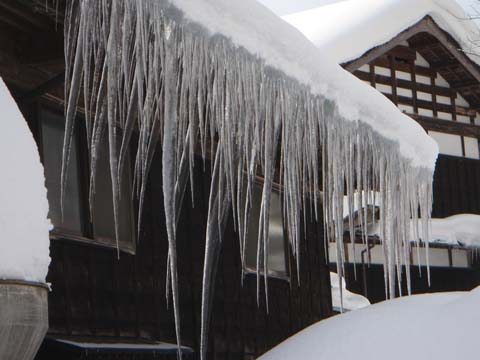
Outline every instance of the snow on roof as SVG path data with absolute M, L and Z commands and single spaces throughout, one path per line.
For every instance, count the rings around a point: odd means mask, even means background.
M 351 311 L 360 309 L 370 305 L 369 300 L 363 296 L 352 292 L 346 289 L 345 279 L 343 279 L 342 284 L 342 290 L 340 293 L 340 283 L 338 274 L 330 271 L 330 276 L 332 296 L 332 305 L 334 310 L 339 311 Z
M 239 1 L 213 0 L 204 1 L 190 0 L 172 0 L 171 2 L 183 12 L 187 18 L 206 27 L 209 31 L 229 37 L 233 42 L 265 60 L 267 64 L 311 87 L 312 92 L 326 97 L 336 103 L 342 116 L 351 121 L 361 121 L 369 125 L 386 138 L 398 142 L 403 156 L 412 160 L 414 166 L 434 169 L 439 147 L 425 132 L 421 126 L 403 113 L 392 103 L 381 94 L 346 71 L 326 56 L 325 51 L 320 51 L 297 30 L 283 21 L 262 5 L 253 0 Z
M 298 359 L 309 360 L 325 359 L 334 360 L 357 359 L 379 360 L 430 359 L 434 360 L 473 359 L 478 357 L 478 325 L 480 321 L 480 287 L 470 292 L 459 292 L 428 294 L 406 297 L 384 302 L 356 311 L 333 317 L 313 325 L 288 339 L 260 358 L 260 360 L 294 360 Z
M 480 215 L 468 214 L 460 214 L 441 219 L 431 219 L 431 225 L 430 242 L 435 243 L 441 243 L 451 245 L 458 245 L 468 247 L 480 247 Z
M 469 17 L 455 0 L 348 0 L 285 16 L 285 20 L 297 28 L 318 47 L 326 52 L 338 63 L 343 63 L 358 58 L 371 49 L 387 42 L 406 29 L 414 25 L 427 15 L 431 16 L 439 26 L 453 37 L 472 60 L 480 64 L 480 56 L 475 55 L 475 48 L 479 45 L 472 42 L 479 39 L 479 30 L 473 21 L 465 20 Z
M 48 205 L 43 170 L 35 142 L 24 118 L 2 79 L 0 77 L 0 107 L 1 111 L 0 134 L 0 165 L 2 170 L 0 177 L 0 279 L 21 280 L 44 282 L 50 261 L 49 254 L 49 231 L 51 224 L 47 218 L 48 212 Z

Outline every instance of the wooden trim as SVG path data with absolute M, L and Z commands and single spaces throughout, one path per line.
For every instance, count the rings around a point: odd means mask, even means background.
M 48 290 L 50 290 L 49 286 L 45 283 L 30 281 L 15 279 L 0 279 L 0 286 L 3 285 L 13 285 L 22 286 L 37 287 L 42 288 Z
M 370 63 L 396 47 L 416 34 L 424 32 L 434 36 L 471 75 L 476 81 L 472 85 L 477 86 L 480 81 L 480 72 L 479 67 L 470 60 L 463 52 L 459 51 L 459 46 L 456 42 L 450 35 L 440 28 L 430 16 L 426 16 L 414 25 L 399 34 L 391 40 L 368 51 L 356 59 L 343 64 L 344 68 L 352 73 L 363 65 Z
M 442 132 L 457 135 L 477 138 L 480 138 L 480 127 L 475 125 L 471 125 L 471 124 L 431 118 L 414 114 L 407 114 L 414 119 L 426 130 Z
M 452 92 L 455 91 L 450 88 L 442 87 L 436 85 L 434 88 L 436 93 L 441 96 L 450 97 Z M 389 76 L 378 75 L 374 75 L 374 82 L 377 83 L 392 86 L 392 82 Z M 429 93 L 433 93 L 433 86 L 416 82 L 415 86 L 417 91 Z M 397 79 L 397 87 L 404 88 L 413 90 L 413 85 L 411 81 L 401 79 Z M 372 81 L 369 73 L 358 71 L 354 71 L 353 74 L 362 80 L 368 81 Z
M 391 76 L 392 86 L 392 95 L 393 101 L 397 106 L 398 104 L 398 98 L 397 87 L 396 68 L 396 62 L 394 56 L 390 55 L 389 56 L 389 60 Z
M 428 32 L 428 23 L 426 17 L 414 25 L 401 33 L 396 37 L 392 40 L 382 45 L 376 47 L 368 51 L 362 55 L 358 58 L 347 63 L 343 64 L 345 69 L 351 72 L 359 68 L 363 65 L 367 64 L 371 62 L 380 56 L 384 54 L 398 45 L 412 37 L 414 35 L 420 32 Z

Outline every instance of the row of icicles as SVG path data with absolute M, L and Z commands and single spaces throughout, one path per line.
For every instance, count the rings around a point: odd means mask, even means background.
M 96 167 L 101 141 L 108 141 L 116 233 L 119 239 L 118 217 L 123 175 L 133 133 L 138 138 L 134 170 L 134 187 L 140 203 L 138 222 L 140 226 L 147 179 L 154 152 L 161 151 L 165 221 L 168 237 L 167 288 L 173 299 L 177 342 L 181 345 L 177 260 L 176 234 L 180 205 L 189 182 L 193 192 L 194 159 L 197 152 L 213 162 L 209 197 L 202 294 L 201 357 L 206 358 L 211 301 L 214 292 L 215 266 L 223 240 L 222 235 L 228 215 L 232 211 L 239 242 L 240 256 L 244 264 L 253 183 L 259 173 L 264 178 L 259 222 L 257 258 L 257 289 L 259 294 L 263 282 L 267 305 L 268 293 L 268 275 L 270 195 L 274 181 L 280 183 L 288 240 L 299 271 L 301 264 L 300 257 L 302 215 L 307 207 L 312 207 L 316 221 L 325 221 L 325 240 L 336 241 L 338 273 L 342 278 L 344 258 L 343 199 L 347 195 L 349 218 L 353 219 L 356 208 L 365 209 L 367 203 L 378 201 L 381 209 L 379 221 L 384 251 L 385 282 L 388 296 L 395 296 L 396 278 L 401 279 L 401 271 L 405 268 L 409 290 L 410 221 L 420 225 L 415 231 L 415 238 L 427 239 L 432 193 L 432 171 L 413 167 L 399 153 L 398 144 L 388 141 L 362 122 L 348 122 L 337 113 L 336 105 L 319 95 L 312 94 L 309 88 L 265 65 L 264 61 L 235 46 L 230 40 L 220 35 L 211 36 L 200 26 L 184 21 L 180 12 L 164 0 L 68 0 L 65 19 L 66 103 L 66 125 L 62 174 L 62 200 L 65 193 L 66 179 L 78 103 L 84 108 L 91 174 L 90 189 L 91 203 L 95 192 Z M 364 230 L 370 220 L 366 211 L 358 211 L 357 217 Z M 353 242 L 355 230 L 351 220 L 349 227 Z M 318 211 L 321 202 L 324 211 Z

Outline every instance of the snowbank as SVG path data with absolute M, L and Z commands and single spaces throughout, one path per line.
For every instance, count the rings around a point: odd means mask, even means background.
M 437 24 L 454 38 L 469 57 L 478 64 L 480 64 L 480 56 L 475 55 L 480 37 L 478 28 L 473 21 L 466 21 L 467 16 L 461 6 L 455 0 L 347 0 L 286 16 L 285 20 L 297 28 L 318 47 L 327 53 L 338 63 L 343 63 L 358 58 L 371 49 L 387 42 L 428 15 L 432 17 Z
M 48 205 L 44 180 L 43 170 L 36 145 L 28 126 L 2 79 L 0 77 L 0 107 L 1 111 L 0 134 L 0 165 L 2 169 L 0 177 L 0 279 L 11 279 L 44 282 L 47 273 L 50 260 L 49 255 L 49 231 L 51 224 L 47 218 L 48 212 Z
M 369 300 L 363 296 L 357 294 L 349 291 L 346 287 L 345 279 L 343 279 L 342 284 L 342 292 L 340 292 L 340 284 L 338 274 L 331 272 L 330 276 L 332 296 L 332 305 L 334 310 L 339 311 L 343 310 L 348 311 L 357 310 L 369 306 L 370 304 Z M 342 297 L 343 299 L 343 305 L 342 302 Z
M 396 106 L 374 89 L 344 70 L 333 61 L 327 58 L 326 51 L 319 50 L 298 31 L 283 21 L 262 5 L 253 0 L 239 1 L 211 0 L 199 2 L 198 0 L 171 0 L 172 4 L 182 10 L 187 18 L 206 27 L 213 33 L 218 33 L 231 38 L 233 42 L 264 59 L 266 63 L 282 71 L 286 74 L 311 87 L 312 92 L 333 100 L 337 105 L 341 115 L 351 121 L 361 121 L 369 125 L 386 138 L 398 142 L 403 156 L 413 161 L 413 165 L 433 169 L 438 153 L 437 143 L 428 136 L 420 125 L 399 111 Z M 351 40 L 346 44 L 351 47 Z M 329 31 L 323 27 L 321 31 Z M 315 24 L 321 23 L 315 19 Z M 335 24 L 338 28 L 342 24 Z
M 473 359 L 478 358 L 478 325 L 480 321 L 480 287 L 470 292 L 443 293 L 419 295 L 387 301 L 356 311 L 337 316 L 313 325 L 290 338 L 260 358 L 262 360 L 316 360 L 320 359 L 337 360 L 353 359 L 366 360 L 381 360 L 430 359 L 434 360 Z

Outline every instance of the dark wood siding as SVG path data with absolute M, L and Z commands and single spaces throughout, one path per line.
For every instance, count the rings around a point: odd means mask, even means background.
M 450 216 L 455 214 L 464 213 L 480 214 L 480 161 L 476 160 L 440 155 L 437 161 L 436 169 L 434 177 L 434 199 L 432 216 L 438 218 Z
M 431 268 L 430 287 L 428 283 L 427 270 L 424 266 L 420 269 L 416 266 L 411 266 L 411 275 L 412 293 L 416 294 L 451 291 L 469 291 L 480 285 L 480 270 L 472 268 L 468 269 L 454 268 Z M 351 291 L 360 294 L 366 294 L 368 298 L 373 304 L 385 300 L 385 290 L 383 272 L 383 266 L 379 265 L 370 265 L 366 270 L 366 293 L 365 293 L 364 278 L 361 266 L 357 264 L 357 277 L 354 276 L 353 264 L 346 265 L 346 274 L 347 288 Z M 406 279 L 402 282 L 403 294 L 407 294 Z
M 160 164 L 157 156 L 152 168 L 146 202 L 142 229 L 136 255 L 121 253 L 117 260 L 117 251 L 69 241 L 55 240 L 51 244 L 52 260 L 48 280 L 53 283 L 50 295 L 50 335 L 67 336 L 151 338 L 171 342 L 175 341 L 172 310 L 167 309 L 165 289 L 167 244 L 162 203 Z M 246 354 L 254 358 L 305 327 L 331 314 L 330 282 L 328 268 L 325 262 L 322 225 L 307 221 L 301 257 L 300 287 L 292 258 L 290 281 L 272 278 L 269 283 L 270 301 L 267 315 L 263 298 L 259 309 L 256 305 L 256 276 L 247 276 L 241 287 L 241 270 L 237 236 L 230 218 L 225 235 L 221 259 L 217 276 L 209 350 L 213 359 L 244 359 Z M 198 163 L 195 179 L 195 208 L 191 207 L 190 194 L 186 197 L 178 228 L 179 274 L 183 340 L 185 345 L 198 349 L 200 323 L 201 291 L 209 177 L 201 172 L 201 163 Z

